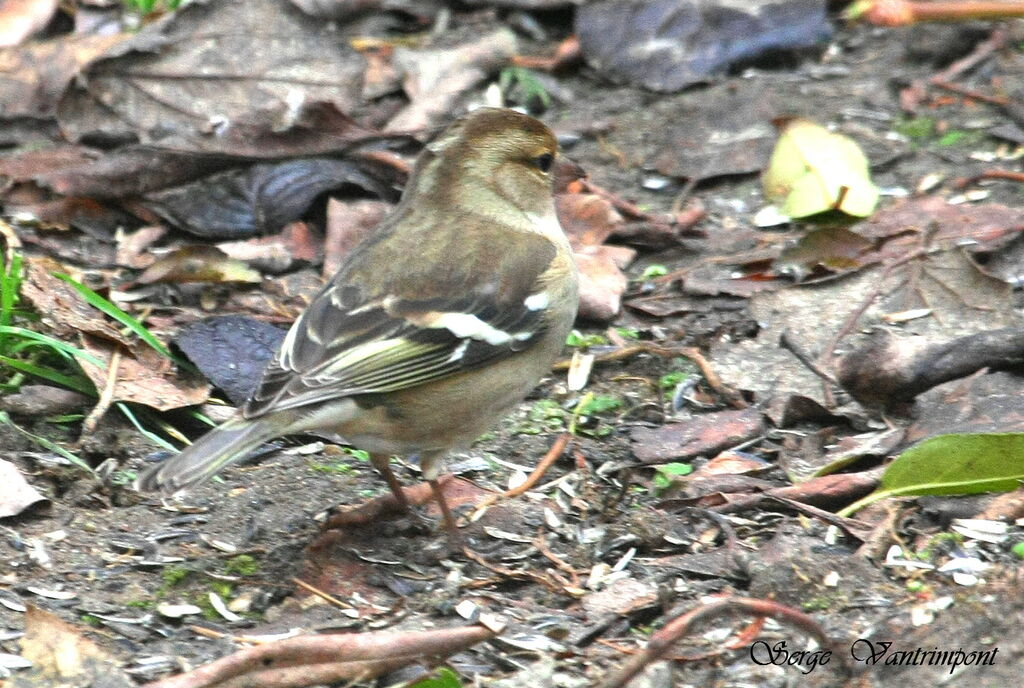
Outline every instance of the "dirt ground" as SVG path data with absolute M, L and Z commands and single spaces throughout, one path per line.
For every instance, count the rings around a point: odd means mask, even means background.
M 6 426 L 0 426 L 0 457 L 14 462 L 51 501 L 0 523 L 0 647 L 15 653 L 25 603 L 44 608 L 83 629 L 139 683 L 225 656 L 236 648 L 229 635 L 333 630 L 424 629 L 464 624 L 460 601 L 503 616 L 509 625 L 499 637 L 449 659 L 465 685 L 585 687 L 621 663 L 666 621 L 722 593 L 773 600 L 810 613 L 845 653 L 858 640 L 893 641 L 899 649 L 999 650 L 992 666 L 859 666 L 850 686 L 1024 686 L 1024 588 L 1021 565 L 1004 544 L 977 544 L 991 565 L 978 585 L 964 586 L 937 572 L 885 564 L 885 549 L 865 552 L 855 538 L 826 536 L 827 523 L 779 505 L 714 516 L 657 486 L 654 469 L 635 458 L 636 430 L 698 418 L 709 410 L 673 407 L 658 381 L 667 374 L 695 370 L 685 359 L 643 354 L 597 365 L 586 390 L 622 403 L 596 417 L 533 491 L 493 506 L 463 529 L 476 560 L 450 548 L 433 509 L 411 515 L 389 514 L 322 534 L 326 511 L 386 496 L 386 486 L 368 463 L 337 447 L 299 439 L 171 502 L 136 494 L 124 485 L 87 479 Z M 912 192 L 925 176 L 968 177 L 992 165 L 970 154 L 1002 145 L 988 131 L 1006 120 L 996 107 L 960 96 L 931 100 L 920 112 L 946 130 L 966 132 L 957 142 L 939 144 L 942 134 L 911 135 L 898 103 L 899 88 L 928 77 L 965 55 L 990 34 L 991 24 L 896 29 L 841 28 L 826 53 L 751 67 L 711 85 L 668 96 L 609 84 L 586 67 L 557 77 L 558 97 L 542 118 L 561 135 L 579 134 L 565 152 L 585 168 L 593 181 L 652 210 L 668 211 L 682 185 L 669 177 L 666 189 L 647 190 L 666 154 L 684 150 L 692 128 L 735 115 L 728 98 L 807 116 L 855 136 L 872 158 L 874 179 L 883 190 Z M 576 397 L 559 374 L 550 378 L 488 437 L 451 462 L 458 476 L 445 487 L 464 518 L 485 492 L 505 490 L 516 474 L 530 471 L 570 420 L 566 409 Z M 703 658 L 655 665 L 635 686 L 839 686 L 847 680 L 835 663 L 809 671 L 753 661 L 746 643 L 726 642 L 745 625 L 738 617 L 716 620 L 685 639 L 670 654 Z M 756 235 L 780 237 L 783 230 L 753 230 L 750 217 L 763 203 L 757 174 L 729 174 L 702 181 L 689 196 L 708 208 L 701 232 L 668 249 L 645 250 L 629 269 L 632 294 L 645 289 L 639 277 L 650 264 L 678 271 L 707 261 L 710 246 L 747 250 Z M 718 298 L 702 311 L 654 318 L 627 307 L 613 325 L 638 329 L 642 338 L 663 346 L 732 347 L 756 334 L 759 324 L 741 299 Z M 960 546 L 946 534 L 951 516 L 977 513 L 977 500 L 886 501 L 860 516 L 881 523 L 888 510 L 900 510 L 888 543 L 934 542 L 936 553 Z M 867 429 L 839 416 L 766 429 L 741 449 L 768 462 L 758 477 L 775 485 L 789 482 L 779 458 L 829 426 L 834 440 L 883 427 L 875 418 Z M 110 413 L 79 454 L 95 463 L 114 456 L 123 471 L 139 471 L 159 452 L 131 427 Z M 1018 38 L 970 77 L 977 87 L 997 81 L 1012 95 L 1020 95 L 1024 62 Z M 805 650 L 807 639 L 796 630 L 769 622 L 757 637 Z M 1018 182 L 986 184 L 987 202 L 1018 206 L 1022 197 Z M 296 585 L 297 577 L 352 606 L 340 609 Z M 241 618 L 230 622 L 210 606 L 209 593 L 220 595 Z M 201 612 L 174 619 L 160 611 L 173 604 L 195 604 Z M 420 481 L 415 465 L 401 463 L 395 471 L 407 486 Z M 421 666 L 384 677 L 378 686 L 415 678 Z M 54 437 L 52 425 L 25 423 L 36 432 Z M 602 333 L 606 326 L 580 323 L 584 333 Z

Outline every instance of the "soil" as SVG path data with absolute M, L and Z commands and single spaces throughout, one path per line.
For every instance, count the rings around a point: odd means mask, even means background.
M 461 531 L 477 561 L 452 547 L 431 507 L 409 515 L 392 513 L 324 534 L 320 529 L 329 509 L 357 507 L 388 492 L 370 464 L 333 445 L 297 440 L 173 501 L 160 501 L 117 484 L 155 459 L 156 448 L 111 412 L 80 452 L 92 462 L 116 458 L 117 469 L 105 483 L 84 477 L 6 426 L 0 425 L 0 457 L 15 463 L 51 501 L 3 522 L 0 561 L 0 627 L 14 631 L 24 628 L 18 603 L 38 605 L 81 627 L 139 682 L 212 661 L 237 649 L 229 634 L 266 635 L 298 628 L 308 631 L 436 628 L 467 623 L 456 608 L 466 599 L 509 622 L 501 638 L 450 658 L 466 686 L 589 686 L 635 651 L 654 628 L 720 593 L 775 600 L 810 613 L 846 649 L 858 639 L 895 642 L 899 649 L 999 650 L 992 667 L 859 666 L 861 686 L 1024 686 L 1024 599 L 1020 565 L 1003 546 L 981 545 L 993 563 L 978 586 L 960 586 L 944 575 L 884 564 L 885 552 L 859 553 L 856 539 L 826 537 L 827 524 L 780 506 L 730 514 L 724 527 L 704 511 L 673 503 L 654 481 L 655 471 L 636 460 L 629 435 L 634 429 L 702 415 L 700 410 L 675 410 L 657 381 L 667 373 L 694 369 L 688 361 L 647 354 L 596 367 L 586 391 L 623 402 L 580 431 L 571 449 L 527 495 L 495 505 Z M 761 90 L 790 113 L 809 115 L 867 141 L 879 187 L 911 193 L 925 176 L 967 177 L 991 166 L 970 154 L 999 145 L 985 131 L 1006 120 L 997 108 L 959 96 L 921 106 L 936 132 L 910 138 L 898 101 L 899 88 L 929 76 L 968 53 L 992 28 L 981 24 L 897 29 L 841 28 L 826 55 L 744 70 L 711 85 L 668 96 L 609 84 L 587 69 L 557 78 L 562 96 L 543 117 L 560 134 L 589 131 L 567 150 L 598 184 L 653 210 L 668 211 L 681 184 L 673 180 L 659 192 L 644 187 L 657 173 L 643 167 L 674 147 L 687 122 L 676 114 L 698 112 L 710 92 Z M 501 492 L 521 471 L 530 471 L 571 418 L 563 410 L 579 397 L 552 377 L 491 435 L 451 462 L 459 476 L 445 487 L 464 520 L 483 492 Z M 843 686 L 838 660 L 812 670 L 754 662 L 744 642 L 728 650 L 724 628 L 742 632 L 738 618 L 704 626 L 672 650 L 672 655 L 706 657 L 651 667 L 636 686 Z M 708 238 L 690 238 L 671 250 L 645 251 L 628 272 L 635 279 L 655 263 L 672 271 L 701 263 L 711 242 L 720 246 L 763 204 L 756 174 L 731 174 L 702 181 L 691 194 L 710 211 L 700 226 Z M 628 309 L 614 322 L 664 346 L 698 346 L 740 340 L 756 332 L 757 323 L 741 308 L 653 319 Z M 893 538 L 904 542 L 946 532 L 946 523 L 907 502 L 890 503 L 864 519 L 881 519 L 885 509 L 905 509 Z M 809 422 L 793 428 L 771 430 L 742 450 L 770 461 L 764 480 L 785 479 L 773 462 L 790 436 L 810 437 L 825 425 Z M 987 63 L 970 79 L 981 87 L 998 77 L 1011 94 L 1020 87 L 1024 56 L 1012 46 Z M 806 639 L 796 630 L 768 623 L 760 637 L 806 650 Z M 1021 189 L 1014 181 L 987 185 L 988 201 L 1019 205 Z M 296 577 L 348 602 L 358 613 L 339 608 L 295 585 Z M 175 620 L 161 613 L 161 604 L 195 603 L 202 612 Z M 210 606 L 210 592 L 231 601 L 242 620 L 228 621 Z M 407 486 L 420 482 L 414 463 L 398 463 L 395 471 Z M 390 686 L 425 670 L 415 666 L 379 680 Z M 947 598 L 923 624 L 911 611 Z M 69 600 L 50 599 L 28 588 L 75 593 Z M 53 425 L 26 422 L 28 428 L 54 437 Z M 966 132 L 957 142 L 940 144 L 944 131 Z M 837 436 L 859 431 L 839 420 Z M 581 323 L 584 332 L 604 332 L 604 327 Z M 16 640 L 4 640 L 3 650 L 16 651 Z

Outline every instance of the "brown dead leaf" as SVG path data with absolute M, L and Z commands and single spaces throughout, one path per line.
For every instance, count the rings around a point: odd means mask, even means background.
M 125 33 L 105 36 L 91 35 L 79 35 L 63 36 L 58 39 L 0 49 L 0 109 L 6 117 L 24 116 L 37 117 L 48 117 L 53 115 L 61 95 L 72 78 L 86 65 L 113 46 L 126 39 Z
M 622 270 L 630 264 L 635 257 L 636 250 L 625 247 L 604 245 L 604 241 L 622 225 L 623 219 L 608 200 L 591 193 L 563 193 L 556 196 L 555 202 L 559 220 L 569 239 L 580 274 L 580 317 L 605 322 L 615 317 L 621 309 L 621 297 L 627 286 L 628 281 Z
M 573 247 L 577 251 L 584 247 L 602 245 L 623 223 L 623 217 L 608 201 L 595 194 L 587 193 L 563 193 L 556 196 L 556 209 L 561 224 Z
M 168 282 L 175 283 L 209 282 L 218 283 L 240 282 L 247 283 L 259 283 L 262 279 L 261 275 L 242 261 L 228 257 L 222 249 L 207 245 L 193 245 L 180 248 L 161 258 L 144 270 L 135 281 L 139 284 L 147 284 Z
M 225 253 L 229 258 L 240 261 L 263 272 L 274 273 L 282 273 L 293 267 L 299 261 L 315 265 L 321 261 L 323 250 L 323 243 L 319 235 L 314 233 L 306 222 L 297 221 L 288 224 L 278 234 L 246 240 L 220 243 L 216 247 Z
M 575 252 L 574 256 L 579 272 L 580 294 L 579 317 L 604 322 L 614 319 L 621 309 L 621 297 L 627 287 L 628 281 L 620 266 L 628 265 L 635 255 L 635 251 L 626 247 L 610 246 L 587 247 L 586 252 Z
M 766 427 L 761 411 L 755 408 L 748 409 L 723 411 L 697 416 L 688 421 L 669 424 L 659 428 L 637 428 L 632 432 L 633 452 L 640 461 L 647 464 L 655 464 L 688 459 L 725 450 L 762 434 Z
M 161 239 L 168 232 L 167 228 L 157 225 L 149 225 L 119 237 L 115 261 L 118 265 L 135 269 L 143 269 L 153 264 L 155 258 L 148 250 L 153 244 Z
M 331 104 L 335 112 L 349 111 L 357 106 L 364 60 L 324 21 L 307 16 L 291 4 L 270 0 L 224 0 L 220 2 L 185 4 L 165 20 L 151 24 L 83 71 L 82 77 L 61 99 L 58 116 L 66 136 L 76 141 L 92 134 L 119 140 L 136 140 L 178 150 L 237 153 L 239 145 L 249 152 L 269 145 L 265 134 L 250 138 L 255 133 L 305 129 L 322 140 L 335 138 L 335 150 L 343 145 L 335 137 L 334 121 L 323 120 L 326 110 L 304 113 L 302 106 L 317 103 Z M 186 148 L 174 143 L 188 141 Z
M 394 62 L 398 70 L 404 74 L 403 87 L 411 103 L 390 120 L 385 130 L 391 132 L 419 132 L 438 125 L 451 117 L 458 101 L 465 93 L 509 63 L 518 50 L 518 42 L 515 35 L 509 29 L 503 29 L 452 49 L 432 50 L 417 50 L 399 47 L 394 50 Z
M 8 461 L 0 459 L 0 518 L 5 518 L 17 515 L 34 504 L 48 500 L 43 496 L 27 482 L 24 476 L 15 465 Z
M 25 635 L 21 642 L 21 655 L 34 664 L 30 670 L 17 673 L 9 679 L 10 688 L 39 688 L 43 686 L 60 686 L 64 688 L 130 688 L 135 685 L 121 670 L 118 662 L 87 637 L 77 628 L 65 622 L 52 613 L 29 605 L 25 614 Z
M 52 273 L 69 273 L 67 267 L 48 257 L 25 256 L 25 277 L 21 287 L 21 294 L 41 316 L 42 322 L 50 328 L 56 336 L 66 339 L 74 339 L 81 333 L 87 333 L 102 339 L 128 346 L 129 342 L 103 314 L 84 301 L 70 285 L 54 277 Z
M 367 200 L 360 200 L 345 202 L 332 198 L 328 201 L 327 212 L 327 221 L 322 274 L 327 278 L 333 276 L 349 252 L 374 230 L 379 223 L 387 214 L 391 206 L 381 201 Z
M 124 355 L 118 360 L 112 400 L 139 403 L 163 411 L 201 404 L 209 398 L 210 386 L 203 380 L 190 373 L 176 370 L 172 362 L 147 347 L 138 349 L 134 356 Z M 82 348 L 103 361 L 106 365 L 100 368 L 84 360 L 80 361 L 82 369 L 100 391 L 107 389 L 109 376 L 108 367 L 112 359 L 115 345 L 94 336 L 82 334 Z

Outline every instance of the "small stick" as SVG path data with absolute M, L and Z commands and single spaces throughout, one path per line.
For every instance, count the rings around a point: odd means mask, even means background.
M 534 487 L 553 464 L 562 456 L 572 437 L 571 433 L 561 433 L 550 449 L 523 483 L 502 493 L 495 495 L 489 495 L 479 502 L 469 519 L 472 523 L 477 516 L 489 507 L 501 500 L 518 497 Z
M 725 614 L 738 612 L 768 617 L 795 627 L 815 639 L 821 648 L 831 650 L 835 645 L 819 624 L 808 615 L 773 601 L 739 597 L 725 599 L 704 605 L 674 619 L 653 635 L 644 651 L 632 657 L 599 684 L 597 688 L 622 688 L 647 666 L 663 657 L 677 641 L 688 635 L 697 622 L 716 618 Z M 843 662 L 842 653 L 836 652 L 838 661 Z
M 293 583 L 324 600 L 341 608 L 348 609 L 356 609 L 353 605 L 349 604 L 310 584 L 296 577 L 291 578 Z
M 121 346 L 115 346 L 108 364 L 107 376 L 103 388 L 96 404 L 83 422 L 82 429 L 79 442 L 83 441 L 85 437 L 93 433 L 96 427 L 109 408 L 113 401 L 121 358 Z

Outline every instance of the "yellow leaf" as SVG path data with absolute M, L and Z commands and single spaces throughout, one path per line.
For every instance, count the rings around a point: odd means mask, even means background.
M 874 211 L 878 200 L 878 190 L 871 180 L 868 161 L 857 144 L 843 135 L 834 133 L 806 119 L 794 118 L 785 121 L 782 125 L 780 136 L 762 180 L 764 191 L 767 198 L 778 205 L 785 214 L 793 218 L 805 217 L 830 210 L 839 210 L 851 216 L 866 217 Z

